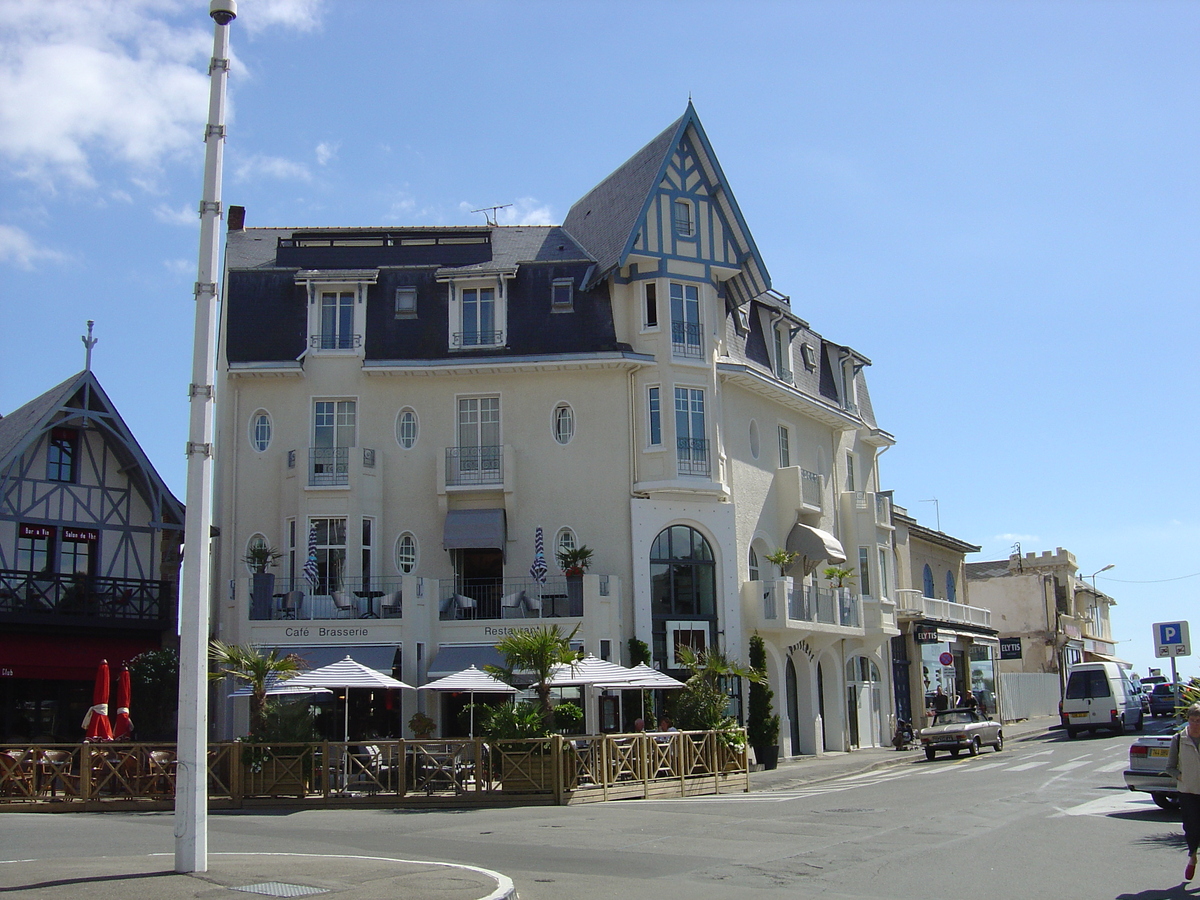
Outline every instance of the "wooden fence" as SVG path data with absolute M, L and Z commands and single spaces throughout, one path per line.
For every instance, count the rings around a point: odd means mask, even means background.
M 208 753 L 208 792 L 210 809 L 247 808 L 261 806 L 448 806 L 579 803 L 629 798 L 687 796 L 749 790 L 748 762 L 743 735 L 718 732 L 675 732 L 545 738 L 488 744 L 481 739 L 375 741 L 369 744 L 332 742 L 260 745 L 238 742 L 212 743 Z M 174 804 L 176 757 L 174 744 L 99 743 L 95 744 L 0 745 L 0 811 L 97 811 L 109 809 L 172 809 Z

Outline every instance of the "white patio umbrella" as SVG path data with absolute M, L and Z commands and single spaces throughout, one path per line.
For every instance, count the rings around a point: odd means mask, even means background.
M 470 695 L 469 700 L 470 721 L 469 736 L 473 738 L 474 693 L 520 693 L 518 689 L 471 665 L 468 668 L 420 686 L 417 690 L 430 690 L 448 692 L 465 692 Z
M 297 686 L 323 688 L 407 689 L 414 689 L 412 686 L 359 663 L 348 655 L 342 660 L 333 664 L 303 673 L 286 682 Z M 345 742 L 349 742 L 348 714 L 349 704 L 347 694 L 345 718 Z
M 266 694 L 270 696 L 292 696 L 322 694 L 332 694 L 329 689 L 317 687 L 308 687 L 297 684 L 291 680 L 281 680 L 274 674 L 266 676 Z M 253 696 L 253 688 L 249 685 L 243 685 L 227 695 L 232 698 Z
M 634 670 L 589 654 L 571 663 L 559 663 L 552 670 L 547 683 L 552 687 L 575 686 L 583 686 L 585 701 L 585 715 L 590 715 L 596 703 L 594 689 L 602 685 L 623 684 L 638 677 Z

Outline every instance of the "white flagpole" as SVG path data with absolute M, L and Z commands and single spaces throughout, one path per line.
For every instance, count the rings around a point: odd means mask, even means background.
M 177 785 L 175 807 L 175 872 L 207 872 L 207 760 L 208 732 L 207 647 L 209 638 L 210 550 L 212 511 L 212 455 L 215 348 L 213 326 L 219 259 L 219 227 L 222 216 L 221 199 L 226 87 L 229 65 L 228 25 L 236 16 L 236 0 L 210 0 L 210 15 L 214 20 L 214 47 L 210 67 L 210 106 L 205 138 L 206 146 L 197 283 L 195 287 L 195 325 L 189 425 L 184 559 L 181 585 L 179 703 Z

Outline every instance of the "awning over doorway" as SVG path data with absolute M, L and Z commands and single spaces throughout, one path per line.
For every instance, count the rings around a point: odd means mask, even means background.
M 826 561 L 834 564 L 846 562 L 847 556 L 839 540 L 832 534 L 797 521 L 789 534 L 786 543 L 786 550 L 800 554 L 800 559 L 784 574 L 788 574 L 799 566 L 805 574 L 811 573 L 819 562 Z
M 429 665 L 427 677 L 431 679 L 440 678 L 463 670 L 472 665 L 482 671 L 485 665 L 503 665 L 504 660 L 494 644 L 471 644 L 467 645 L 439 645 L 437 654 Z
M 1113 662 L 1125 668 L 1132 668 L 1132 664 L 1120 658 L 1111 655 L 1085 650 L 1085 656 L 1089 658 L 1085 661 Z
M 161 644 L 157 636 L 150 638 L 131 638 L 77 637 L 56 635 L 8 634 L 0 636 L 0 672 L 5 677 L 36 679 L 93 681 L 100 661 L 106 659 L 112 668 L 116 668 L 144 651 L 160 649 Z
M 445 519 L 443 541 L 444 549 L 496 549 L 501 550 L 505 549 L 506 529 L 505 509 L 500 508 L 490 509 L 453 509 L 448 511 Z
M 278 651 L 285 653 L 295 653 L 307 662 L 307 670 L 318 669 L 342 660 L 347 656 L 365 666 L 390 676 L 394 668 L 401 665 L 401 648 L 395 644 L 384 645 L 320 645 L 298 646 L 278 646 Z

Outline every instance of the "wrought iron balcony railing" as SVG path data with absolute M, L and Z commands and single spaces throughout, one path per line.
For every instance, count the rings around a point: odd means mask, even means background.
M 346 485 L 349 481 L 349 448 L 310 448 L 309 486 Z
M 701 327 L 699 323 L 693 323 L 678 321 L 672 321 L 672 350 L 674 355 L 689 358 L 703 358 L 703 349 L 701 339 Z
M 175 601 L 172 582 L 136 579 L 20 571 L 16 570 L 0 570 L 0 613 L 39 622 L 61 621 L 68 618 L 115 620 L 130 624 L 160 624 L 166 620 L 168 611 Z
M 469 485 L 498 484 L 503 482 L 503 447 L 498 446 L 458 447 L 446 448 L 446 485 Z
M 440 618 L 444 620 L 577 617 L 584 615 L 582 581 L 556 576 L 547 578 L 544 584 L 530 579 L 445 579 L 440 582 Z
M 493 331 L 468 331 L 452 333 L 451 349 L 471 349 L 481 347 L 496 347 L 504 345 L 504 332 L 499 330 Z
M 334 333 L 320 333 L 311 335 L 310 344 L 313 349 L 330 350 L 341 350 L 356 349 L 362 345 L 362 335 L 333 332 Z
M 678 471 L 679 475 L 700 476 L 708 477 L 711 471 L 709 457 L 709 440 L 700 438 L 677 438 Z

